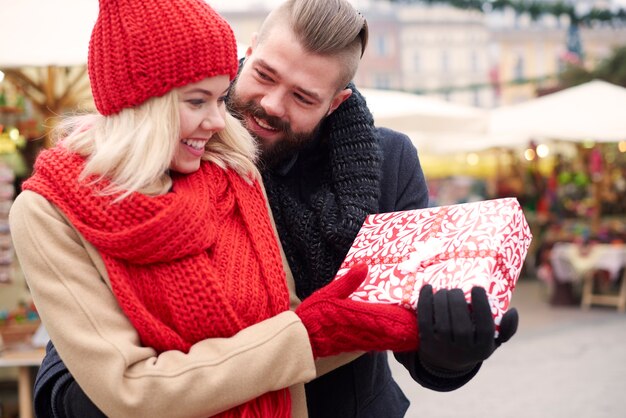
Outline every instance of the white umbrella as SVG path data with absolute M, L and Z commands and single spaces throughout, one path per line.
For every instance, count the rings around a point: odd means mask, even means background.
M 412 142 L 420 152 L 435 154 L 451 154 L 477 152 L 493 149 L 524 149 L 528 147 L 529 140 L 526 136 L 514 134 L 503 134 L 497 135 L 483 132 L 446 131 L 432 132 L 407 131 L 403 133 L 408 135 Z
M 62 68 L 86 64 L 90 36 L 98 14 L 98 0 L 0 0 L 0 8 L 3 18 L 0 27 L 0 35 L 3 40 L 0 44 L 0 68 L 41 67 L 55 66 Z M 207 0 L 218 12 L 222 8 L 228 10 L 228 6 L 215 0 Z M 263 4 L 264 0 L 253 0 L 251 4 Z
M 98 0 L 0 0 L 0 8 L 3 18 L 0 27 L 0 35 L 3 40 L 0 44 L 0 70 L 4 72 L 8 80 L 21 87 L 24 93 L 45 118 L 57 115 L 67 109 L 76 107 L 82 100 L 91 101 L 91 94 L 86 73 L 89 39 L 98 14 Z M 239 50 L 241 54 L 245 51 L 245 46 L 241 46 Z M 217 2 L 210 0 L 209 5 Z
M 64 67 L 84 64 L 86 60 L 90 35 L 98 13 L 98 0 L 0 0 L 0 8 L 3 17 L 0 32 L 3 40 L 0 44 L 0 67 L 5 68 L 60 66 Z
M 91 31 L 98 15 L 98 0 L 0 0 L 0 9 L 3 17 L 0 32 L 3 40 L 0 44 L 0 69 L 12 83 L 19 86 L 44 118 L 57 115 L 67 108 L 75 107 L 81 100 L 91 98 L 85 68 Z
M 493 134 L 488 131 L 489 121 L 489 112 L 483 109 L 447 102 L 440 99 L 398 91 L 369 89 L 365 88 L 359 90 L 365 98 L 377 125 L 387 127 L 404 133 L 409 136 L 415 146 L 422 152 L 438 154 L 447 154 L 480 151 L 496 147 L 516 148 L 526 146 L 528 141 L 526 137 L 517 134 L 507 133 L 499 133 Z
M 486 132 L 488 124 L 488 113 L 482 109 L 451 103 L 438 99 L 420 95 L 397 91 L 369 89 L 358 89 L 365 98 L 377 125 L 391 128 L 403 132 L 409 131 L 426 133 L 450 131 L 455 132 L 464 132 L 481 133 Z
M 491 114 L 490 132 L 494 134 L 507 134 L 512 133 L 523 134 L 530 138 L 548 138 L 575 141 L 594 140 L 600 142 L 616 142 L 626 139 L 626 118 L 623 113 L 626 108 L 626 89 L 622 87 L 598 80 L 590 82 L 518 104 L 494 109 Z

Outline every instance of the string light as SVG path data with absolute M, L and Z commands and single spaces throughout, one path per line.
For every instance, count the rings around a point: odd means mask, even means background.
M 472 166 L 476 166 L 479 163 L 480 159 L 479 155 L 475 153 L 469 153 L 466 158 L 467 159 L 467 163 Z
M 536 157 L 536 153 L 534 149 L 530 148 L 529 148 L 525 150 L 524 154 L 524 158 L 528 161 L 533 161 Z
M 544 158 L 548 156 L 550 151 L 548 146 L 545 144 L 539 144 L 536 148 L 536 153 L 539 158 Z

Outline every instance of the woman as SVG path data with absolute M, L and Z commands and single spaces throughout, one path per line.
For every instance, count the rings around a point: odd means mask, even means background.
M 363 267 L 311 297 L 294 312 L 290 310 L 290 294 L 280 251 L 254 163 L 255 147 L 245 129 L 225 111 L 224 98 L 237 71 L 236 43 L 230 26 L 202 0 L 102 0 L 90 43 L 88 70 L 98 114 L 68 119 L 58 127 L 59 144 L 39 155 L 34 172 L 13 205 L 10 218 L 14 243 L 37 308 L 54 344 L 76 381 L 97 407 L 110 417 L 174 416 L 271 417 L 307 416 L 302 384 L 316 377 L 315 358 L 359 350 L 411 350 L 417 346 L 417 328 L 414 314 L 401 308 L 361 304 L 345 299 L 364 277 Z M 71 416 L 67 405 L 38 405 L 38 416 Z

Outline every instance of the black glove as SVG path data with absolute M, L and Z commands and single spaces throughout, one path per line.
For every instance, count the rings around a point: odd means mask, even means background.
M 417 309 L 420 336 L 419 361 L 428 372 L 438 376 L 456 376 L 468 373 L 494 352 L 496 348 L 508 340 L 515 334 L 518 324 L 518 314 L 515 308 L 508 310 L 502 317 L 498 338 L 494 338 L 495 332 L 495 325 L 486 293 L 483 287 L 473 287 L 471 293 L 471 307 L 467 302 L 461 289 L 440 290 L 433 295 L 432 285 L 424 285 L 420 291 Z

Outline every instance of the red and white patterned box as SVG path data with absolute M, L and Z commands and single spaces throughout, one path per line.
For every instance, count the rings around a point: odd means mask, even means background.
M 441 289 L 462 288 L 469 303 L 473 286 L 483 286 L 487 291 L 496 325 L 508 308 L 513 289 L 520 274 L 532 237 L 530 230 L 520 206 L 515 198 L 504 198 L 476 202 L 414 210 L 371 215 L 367 217 L 335 278 L 342 277 L 352 266 L 365 262 L 369 267 L 369 276 L 351 296 L 352 300 L 382 303 L 392 303 L 415 309 L 420 289 L 424 284 L 431 284 L 435 290 Z

